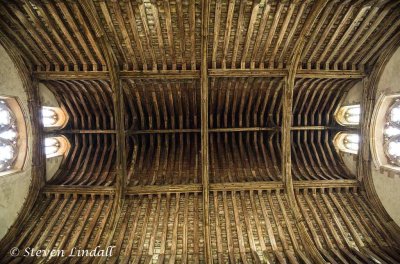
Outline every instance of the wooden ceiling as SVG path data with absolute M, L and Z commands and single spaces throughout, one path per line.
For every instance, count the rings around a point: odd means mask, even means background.
M 89 0 L 75 1 L 20 0 L 0 2 L 0 43 L 6 48 L 25 76 L 32 110 L 41 107 L 37 94 L 39 81 L 48 87 L 69 116 L 68 126 L 57 132 L 44 132 L 37 117 L 32 117 L 35 134 L 34 181 L 31 198 L 13 227 L 0 244 L 0 258 L 22 264 L 27 259 L 10 257 L 7 252 L 11 246 L 50 249 L 70 249 L 76 246 L 86 249 L 116 245 L 116 253 L 107 262 L 164 263 L 268 263 L 320 263 L 328 261 L 332 263 L 395 263 L 399 261 L 399 229 L 384 211 L 375 195 L 368 187 L 369 178 L 360 169 L 357 176 L 348 170 L 332 142 L 336 133 L 346 130 L 364 135 L 365 127 L 344 128 L 335 121 L 334 114 L 351 87 L 361 81 L 368 90 L 368 82 L 383 56 L 400 43 L 400 3 L 395 0 L 375 1 L 369 0 L 347 1 L 231 0 L 121 1 Z M 44 178 L 45 161 L 40 139 L 55 133 L 65 135 L 71 143 L 71 149 L 55 176 L 46 183 Z M 53 257 L 52 262 L 97 262 L 89 258 L 59 259 Z M 358 163 L 366 162 L 362 156 Z
M 150 71 L 173 70 L 199 70 L 201 62 L 201 28 L 202 24 L 201 1 L 196 0 L 174 1 L 93 1 L 92 11 L 96 13 L 101 32 L 82 4 L 74 1 L 27 1 L 3 2 L 1 8 L 1 23 L 2 33 L 11 39 L 20 49 L 26 59 L 36 70 L 57 71 L 95 71 L 107 69 L 106 58 L 97 39 L 99 34 L 105 34 L 115 56 L 120 70 L 139 70 Z M 284 69 L 288 67 L 294 47 L 316 1 L 220 1 L 210 1 L 210 11 L 208 15 L 208 27 L 207 64 L 210 69 Z M 362 0 L 358 1 L 330 1 L 316 16 L 318 23 L 310 24 L 300 61 L 302 69 L 349 70 L 361 69 L 374 64 L 380 51 L 397 32 L 399 24 L 399 14 L 395 11 L 399 4 L 395 1 L 381 1 Z

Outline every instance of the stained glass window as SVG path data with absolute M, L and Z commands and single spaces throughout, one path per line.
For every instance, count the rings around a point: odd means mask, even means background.
M 16 121 L 14 113 L 10 109 L 7 104 L 4 100 L 0 100 L 0 172 L 6 171 L 12 168 L 18 154 L 17 145 L 18 134 Z
M 397 166 L 400 166 L 400 99 L 396 99 L 394 103 L 389 107 L 386 117 L 386 122 L 384 130 L 384 144 L 385 152 L 388 158 L 390 163 Z
M 351 125 L 357 125 L 360 123 L 360 119 L 361 111 L 360 105 L 350 105 L 348 106 L 342 106 L 339 110 L 335 116 L 337 122 L 342 125 L 346 126 Z
M 49 137 L 45 138 L 44 142 L 45 152 L 47 158 L 63 155 L 69 148 L 69 143 L 67 139 L 65 137 L 61 136 L 58 136 L 54 137 Z
M 43 126 L 46 128 L 54 128 L 56 129 L 61 128 L 65 125 L 68 120 L 68 119 L 65 113 L 61 108 L 57 107 L 53 107 L 43 106 L 41 110 L 42 120 Z

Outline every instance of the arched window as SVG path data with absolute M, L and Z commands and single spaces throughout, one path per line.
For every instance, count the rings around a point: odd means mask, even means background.
M 69 149 L 70 145 L 68 141 L 65 137 L 61 136 L 58 136 L 54 137 L 49 137 L 45 138 L 44 142 L 46 158 L 49 158 L 66 154 Z
M 60 128 L 64 127 L 68 120 L 67 116 L 64 111 L 60 108 L 56 107 L 53 107 L 43 106 L 41 111 L 42 117 L 42 122 L 44 127 L 47 128 Z
M 334 143 L 336 147 L 337 147 L 339 151 L 345 152 L 353 154 L 357 154 L 358 153 L 359 145 L 359 135 L 357 134 L 339 132 L 335 137 L 334 139 Z
M 335 118 L 338 123 L 344 126 L 347 126 L 358 125 L 360 121 L 360 117 L 361 111 L 360 105 L 350 105 L 348 106 L 342 106 L 339 110 L 335 115 Z
M 396 99 L 392 105 L 388 109 L 386 116 L 386 121 L 384 131 L 384 147 L 385 153 L 390 163 L 397 166 L 400 166 L 400 99 Z
M 18 154 L 17 143 L 18 133 L 16 119 L 14 113 L 10 109 L 5 100 L 0 100 L 0 172 L 6 171 L 12 168 Z

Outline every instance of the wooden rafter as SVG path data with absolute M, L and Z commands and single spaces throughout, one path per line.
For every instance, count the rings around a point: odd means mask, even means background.
M 323 258 L 316 249 L 309 236 L 307 235 L 305 226 L 301 221 L 301 216 L 295 202 L 295 197 L 293 189 L 292 164 L 291 151 L 291 131 L 292 121 L 293 93 L 296 75 L 299 65 L 305 44 L 305 40 L 318 16 L 324 8 L 328 1 L 318 0 L 314 4 L 304 24 L 292 53 L 288 74 L 285 78 L 285 83 L 284 87 L 283 100 L 282 129 L 282 169 L 283 181 L 285 185 L 285 189 L 287 190 L 288 201 L 292 208 L 294 216 L 297 220 L 296 222 L 300 232 L 300 236 L 304 239 L 305 245 L 314 261 L 321 262 Z
M 156 79 L 165 80 L 196 79 L 200 79 L 200 70 L 168 70 L 164 71 L 120 71 L 120 79 Z M 92 71 L 82 72 L 78 71 L 62 72 L 55 72 L 37 71 L 33 73 L 36 79 L 44 81 L 47 80 L 108 80 L 109 75 L 108 71 Z M 285 77 L 288 71 L 284 69 L 208 69 L 208 77 L 263 77 L 267 78 L 276 77 Z M 327 70 L 299 69 L 296 73 L 296 78 L 333 78 L 338 79 L 342 78 L 351 79 L 361 79 L 365 76 L 364 72 L 357 70 Z
M 123 102 L 123 91 L 121 84 L 119 73 L 119 68 L 113 51 L 108 41 L 103 28 L 99 21 L 98 15 L 93 4 L 88 1 L 83 1 L 82 5 L 88 17 L 92 19 L 96 33 L 98 44 L 101 48 L 105 57 L 106 64 L 109 71 L 109 77 L 111 86 L 113 93 L 112 95 L 114 111 L 116 133 L 116 151 L 117 155 L 116 160 L 116 167 L 117 171 L 116 182 L 116 189 L 117 209 L 119 203 L 120 205 L 124 196 L 124 191 L 126 183 L 126 162 L 127 158 L 125 145 L 126 141 L 125 137 L 124 120 L 124 114 L 125 110 Z
M 346 92 L 360 79 L 370 86 L 377 79 L 369 80 L 369 66 L 377 62 L 381 68 L 380 49 L 392 51 L 398 44 L 398 4 L 394 1 L 373 2 L 368 0 L 350 1 L 247 1 L 195 0 L 160 1 L 148 0 L 123 2 L 98 0 L 48 2 L 20 0 L 10 4 L 0 2 L 0 42 L 12 38 L 33 70 L 33 78 L 46 84 L 70 118 L 68 125 L 60 131 L 43 131 L 46 136 L 64 134 L 71 143 L 71 148 L 59 171 L 43 189 L 31 215 L 25 214 L 26 222 L 19 221 L 10 234 L 23 230 L 15 241 L 17 246 L 53 248 L 94 247 L 98 245 L 117 245 L 114 257 L 99 259 L 99 263 L 157 262 L 244 262 L 314 263 L 350 261 L 360 263 L 375 261 L 396 262 L 400 257 L 396 250 L 399 231 L 382 208 L 373 189 L 370 172 L 361 168 L 369 166 L 368 147 L 362 144 L 358 180 L 347 171 L 332 143 L 333 136 L 339 131 L 359 131 L 359 127 L 341 128 L 333 117 Z M 8 236 L 6 246 L 0 246 L 0 257 L 12 261 L 5 253 L 13 240 Z M 367 114 L 373 112 L 370 93 L 363 101 Z M 43 160 L 36 159 L 35 169 L 44 179 Z M 363 137 L 369 137 L 365 119 L 361 129 Z M 38 111 L 37 98 L 30 101 L 34 113 Z M 37 116 L 31 119 L 40 128 Z M 365 189 L 372 202 L 366 202 Z
M 211 250 L 211 243 L 209 206 L 210 202 L 209 195 L 210 195 L 209 188 L 209 143 L 208 118 L 209 114 L 208 105 L 208 93 L 209 88 L 208 65 L 207 59 L 208 53 L 208 38 L 209 22 L 210 4 L 208 0 L 202 1 L 201 12 L 201 66 L 200 70 L 201 80 L 200 79 L 201 91 L 201 154 L 202 176 L 203 214 L 204 236 L 205 263 L 212 263 Z

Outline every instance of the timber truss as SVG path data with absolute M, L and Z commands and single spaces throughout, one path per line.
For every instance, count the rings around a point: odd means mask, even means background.
M 372 89 L 371 70 L 381 66 L 399 42 L 400 9 L 398 1 L 223 1 L 219 0 L 141 1 L 30 1 L 0 2 L 0 39 L 25 75 L 33 114 L 41 107 L 37 84 L 42 83 L 54 93 L 72 121 L 58 133 L 67 136 L 72 148 L 56 175 L 47 183 L 44 178 L 45 158 L 41 149 L 41 138 L 54 133 L 42 131 L 38 118 L 32 119 L 37 143 L 31 201 L 0 245 L 0 258 L 15 263 L 25 260 L 7 255 L 10 246 L 67 249 L 115 245 L 115 256 L 95 262 L 176 263 L 194 262 L 293 263 L 395 263 L 399 261 L 399 229 L 385 212 L 370 188 L 371 180 L 361 168 L 357 176 L 348 171 L 332 143 L 335 133 L 344 130 L 333 118 L 348 90 L 362 80 L 366 90 Z M 349 129 L 364 135 L 368 129 L 366 113 L 361 126 Z M 362 165 L 369 160 L 365 153 L 358 161 Z M 79 259 L 62 261 L 77 263 Z

